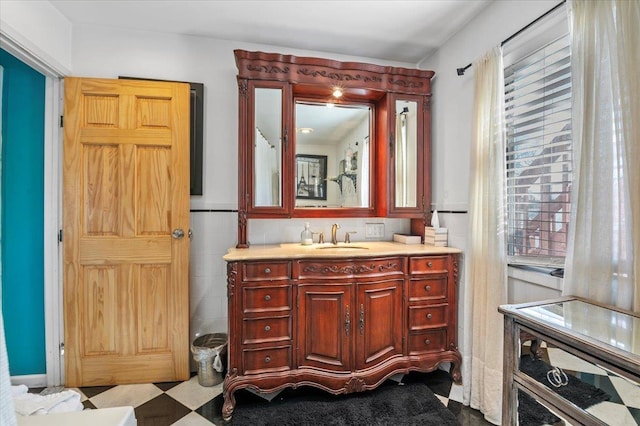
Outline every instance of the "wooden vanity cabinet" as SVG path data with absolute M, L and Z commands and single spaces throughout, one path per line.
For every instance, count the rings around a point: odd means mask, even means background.
M 450 327 L 457 322 L 456 295 L 455 283 L 450 278 L 449 271 L 457 267 L 452 262 L 451 256 L 423 256 L 410 258 L 410 274 L 408 294 L 409 343 L 408 348 L 408 355 L 416 356 L 437 354 L 455 347 L 457 340 L 456 335 L 457 327 Z M 452 375 L 455 381 L 461 381 L 461 373 L 457 365 L 452 370 Z
M 404 278 L 404 258 L 380 259 L 350 261 L 302 261 L 297 265 L 301 275 L 298 280 L 298 333 L 300 345 L 298 360 L 298 367 L 314 367 L 337 371 L 355 371 L 369 368 L 395 356 L 402 356 L 402 335 L 403 331 L 402 298 Z
M 409 255 L 271 260 L 228 260 L 229 337 L 228 348 L 228 372 L 224 382 L 223 418 L 230 419 L 235 406 L 234 392 L 245 387 L 266 393 L 301 385 L 316 386 L 334 394 L 348 393 L 373 389 L 395 374 L 413 371 L 433 371 L 442 362 L 451 362 L 451 372 L 455 382 L 460 382 L 461 357 L 456 342 L 456 305 L 457 253 L 446 253 L 437 255 Z

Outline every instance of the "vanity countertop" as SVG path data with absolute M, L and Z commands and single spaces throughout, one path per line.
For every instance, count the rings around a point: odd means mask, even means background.
M 296 243 L 287 243 L 276 245 L 255 245 L 245 249 L 231 248 L 223 258 L 226 261 L 239 261 L 265 259 L 290 259 L 313 258 L 330 258 L 387 256 L 392 255 L 429 255 L 461 253 L 460 249 L 449 247 L 439 247 L 421 244 L 405 244 L 388 241 L 377 241 L 373 242 L 365 242 L 339 243 L 335 245 L 328 243 L 323 244 L 303 245 Z

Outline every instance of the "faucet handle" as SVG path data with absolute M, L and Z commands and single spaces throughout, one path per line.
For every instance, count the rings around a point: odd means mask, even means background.
M 349 243 L 351 242 L 350 237 L 351 234 L 354 234 L 358 232 L 356 231 L 352 231 L 348 232 L 345 232 L 345 243 Z
M 313 235 L 318 235 L 318 243 L 320 244 L 324 244 L 324 235 L 322 231 L 318 232 L 312 232 Z

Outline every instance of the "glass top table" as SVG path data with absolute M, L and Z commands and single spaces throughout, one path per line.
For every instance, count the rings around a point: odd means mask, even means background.
M 640 356 L 640 318 L 636 316 L 579 300 L 570 300 L 568 301 L 517 308 L 522 314 L 556 327 L 561 327 L 638 356 Z
M 528 303 L 499 306 L 498 311 L 504 315 L 504 326 L 503 425 L 518 425 L 518 392 L 524 392 L 571 424 L 592 425 L 605 425 L 597 411 L 586 411 L 560 395 L 558 390 L 536 380 L 536 374 L 520 369 L 521 357 L 536 357 L 534 351 L 525 356 L 522 350 L 525 341 L 530 340 L 532 349 L 542 341 L 557 354 L 562 351 L 564 359 L 572 356 L 597 368 L 605 370 L 607 375 L 618 375 L 636 384 L 640 383 L 640 314 L 576 297 L 569 296 L 557 299 Z M 554 363 L 548 358 L 549 369 Z

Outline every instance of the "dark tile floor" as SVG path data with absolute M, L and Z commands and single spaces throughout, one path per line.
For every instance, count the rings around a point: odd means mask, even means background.
M 185 426 L 226 425 L 221 415 L 223 401 L 222 394 L 222 384 L 211 387 L 203 387 L 198 384 L 197 377 L 193 377 L 188 382 L 181 382 L 103 387 L 85 387 L 77 389 L 83 396 L 83 403 L 86 408 L 99 408 L 122 405 L 134 405 L 138 425 L 144 426 L 149 425 L 157 426 L 172 425 Z M 481 413 L 461 404 L 462 387 L 453 384 L 449 374 L 441 370 L 437 370 L 431 373 L 410 373 L 402 381 L 422 381 L 427 384 L 442 403 L 451 410 L 463 426 L 488 425 Z M 259 398 L 247 391 L 241 390 L 236 393 L 237 404 L 249 404 Z
M 201 387 L 195 376 L 186 382 L 90 387 L 75 389 L 81 393 L 83 403 L 86 408 L 102 408 L 127 405 L 134 407 L 137 420 L 139 425 L 163 426 L 167 425 L 194 426 L 226 425 L 221 416 L 223 400 L 222 395 L 222 383 L 211 387 Z M 640 385 L 620 377 L 612 372 L 580 360 L 559 349 L 544 347 L 542 360 L 551 365 L 561 368 L 568 373 L 603 390 L 610 396 L 609 400 L 592 406 L 586 410 L 595 415 L 607 424 L 624 425 L 640 425 Z M 430 373 L 412 373 L 404 377 L 403 381 L 421 381 L 428 385 L 441 402 L 455 415 L 461 425 L 467 426 L 488 425 L 480 412 L 462 404 L 462 386 L 453 384 L 449 374 L 440 369 Z M 252 404 L 258 397 L 245 390 L 236 392 L 237 404 Z M 31 392 L 39 392 L 43 389 L 30 389 Z

